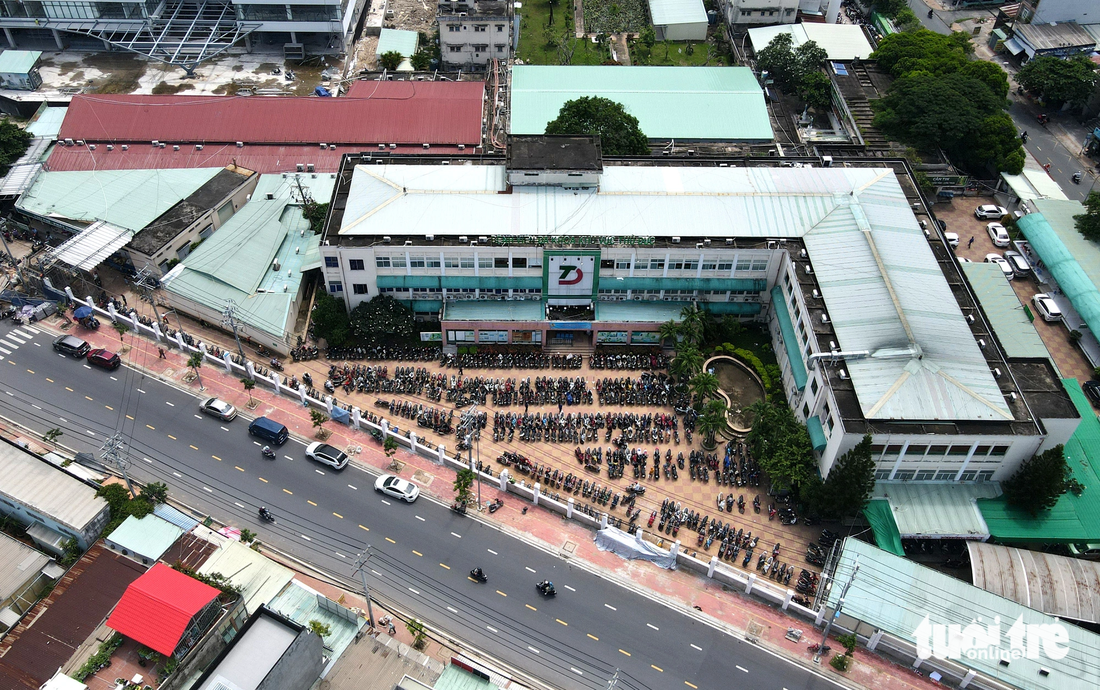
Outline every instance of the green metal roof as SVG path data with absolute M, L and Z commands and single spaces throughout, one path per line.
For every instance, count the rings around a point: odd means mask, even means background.
M 596 305 L 596 322 L 648 322 L 661 323 L 671 320 L 679 322 L 683 308 L 689 306 L 690 302 L 656 301 L 629 301 L 617 302 L 599 301 Z
M 450 664 L 445 669 L 433 686 L 434 690 L 497 690 L 498 686 L 457 666 Z
M 27 131 L 36 137 L 40 137 L 52 139 L 56 139 L 62 123 L 67 113 L 68 107 L 52 107 L 44 105 L 39 109 L 34 118 L 27 126 Z
M 1015 292 L 999 267 L 994 264 L 973 262 L 960 264 L 1007 355 L 1014 358 L 1047 358 L 1054 364 L 1047 349 Z
M 42 51 L 5 50 L 0 55 L 0 73 L 11 74 L 27 74 L 32 71 L 42 54 Z
M 999 653 L 1010 653 L 1009 629 L 1020 617 L 1027 626 L 1060 624 L 1057 619 L 856 539 L 846 538 L 834 579 L 837 584 L 852 582 L 845 595 L 842 615 L 852 617 L 915 644 L 917 640 L 916 632 L 923 622 L 966 629 L 976 619 L 984 630 L 999 619 L 1000 639 L 991 652 L 982 649 L 972 658 L 962 658 L 964 664 L 984 675 L 1015 687 L 1033 690 L 1092 690 L 1100 685 L 1100 667 L 1095 662 L 1100 642 L 1100 636 L 1071 624 L 1062 624 L 1069 637 L 1062 648 L 1069 651 L 1063 659 L 1053 660 L 1041 651 L 1034 659 L 1025 654 L 1010 657 L 1010 663 L 1001 665 Z M 844 587 L 832 586 L 827 605 L 834 610 Z M 1052 669 L 1049 675 L 1040 675 L 1041 666 Z M 853 579 L 852 575 L 857 558 L 859 569 Z
M 800 390 L 804 390 L 807 380 L 807 373 L 790 315 L 780 286 L 776 285 L 771 291 L 772 301 L 791 369 L 796 386 Z
M 407 58 L 416 53 L 418 46 L 419 36 L 416 31 L 401 30 L 382 28 L 380 34 L 376 51 L 376 55 L 381 55 L 387 52 L 395 51 Z
M 136 231 L 142 229 L 174 205 L 189 196 L 220 172 L 224 168 L 195 168 L 189 169 L 76 171 L 41 172 L 31 186 L 18 200 L 16 207 L 30 214 L 85 225 L 100 219 L 118 227 Z
M 297 297 L 303 272 L 316 263 L 314 258 L 320 237 L 309 232 L 309 223 L 303 217 L 297 195 L 299 186 L 293 177 L 284 178 L 280 175 L 262 175 L 250 201 L 165 277 L 164 288 L 168 293 L 221 312 L 228 298 L 236 301 L 236 319 L 279 340 L 284 337 L 292 302 Z M 315 199 L 329 199 L 335 181 L 328 174 L 314 178 L 304 174 L 299 181 Z M 276 258 L 281 266 L 278 272 L 271 269 Z M 274 194 L 274 199 L 266 199 L 268 193 Z
M 823 426 L 818 415 L 814 415 L 807 418 L 806 423 L 808 434 L 812 444 L 813 450 L 821 452 L 827 445 L 827 439 L 824 433 Z
M 604 97 L 623 104 L 627 111 L 638 119 L 642 132 L 651 139 L 744 141 L 771 141 L 774 137 L 762 90 L 748 67 L 552 66 L 517 65 L 512 69 L 511 130 L 512 134 L 543 134 L 548 122 L 556 118 L 562 105 L 567 101 L 586 96 Z
M 443 319 L 449 321 L 540 321 L 545 319 L 545 312 L 541 301 L 533 300 L 519 301 L 473 300 L 461 301 L 448 301 L 445 306 Z
M 158 560 L 184 532 L 181 528 L 150 513 L 140 520 L 132 515 L 128 517 L 106 538 L 120 547 L 136 554 Z
M 872 497 L 888 502 L 897 529 L 904 538 L 989 538 L 989 530 L 976 503 L 978 499 L 992 498 L 1001 495 L 1000 485 L 994 482 L 970 483 L 915 481 L 880 481 L 875 484 Z
M 1093 332 L 1100 333 L 1100 245 L 1083 237 L 1076 229 L 1073 216 L 1085 213 L 1085 207 L 1078 201 L 1065 201 L 1049 199 L 1035 199 L 1033 203 L 1038 212 L 1026 215 L 1018 221 L 1017 225 L 1058 283 L 1060 289 L 1070 300 L 1074 308 Z
M 1100 423 L 1076 379 L 1064 378 L 1062 382 L 1082 417 L 1075 432 L 1065 446 L 1066 461 L 1073 473 L 1073 477 L 1087 488 L 1080 497 L 1068 492 L 1063 495 L 1053 509 L 1038 518 L 1032 518 L 1022 511 L 1009 507 L 1003 497 L 978 501 L 979 508 L 993 538 L 1002 543 L 1071 543 L 1100 541 L 1100 490 L 1100 477 L 1094 468 L 1100 465 Z
M 905 553 L 901 541 L 901 537 L 888 502 L 884 500 L 870 500 L 862 513 L 871 526 L 878 547 L 897 556 L 905 557 Z

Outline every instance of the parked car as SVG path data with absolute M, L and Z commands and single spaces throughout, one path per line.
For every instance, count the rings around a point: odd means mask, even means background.
M 1031 273 L 1031 268 L 1030 264 L 1027 260 L 1021 253 L 1014 251 L 1006 251 L 1003 256 L 1010 264 L 1013 268 L 1014 272 L 1017 276 L 1023 276 Z
M 1012 267 L 1002 256 L 994 253 L 986 255 L 984 261 L 988 263 L 994 263 L 1001 269 L 1005 277 L 1010 280 L 1015 277 Z
M 324 443 L 315 442 L 307 446 L 305 453 L 307 458 L 329 466 L 337 470 L 341 470 L 345 468 L 349 462 L 349 458 L 347 454 L 332 446 Z
M 215 397 L 211 397 L 204 400 L 200 405 L 200 410 L 223 421 L 230 421 L 236 417 L 237 411 L 234 406 L 226 402 Z
M 419 488 L 413 483 L 391 474 L 384 474 L 379 477 L 375 484 L 375 490 L 379 492 L 404 501 L 408 503 L 414 502 L 419 495 Z
M 92 348 L 86 341 L 71 335 L 59 335 L 53 342 L 53 347 L 55 351 L 77 358 L 84 358 Z
M 108 370 L 115 370 L 121 366 L 121 359 L 118 354 L 102 348 L 98 348 L 89 351 L 87 355 L 87 362 L 91 365 Z
M 975 210 L 975 216 L 979 219 L 998 220 L 1009 214 L 1005 208 L 995 205 L 988 204 L 979 206 Z
M 1007 229 L 1000 223 L 995 222 L 987 224 L 987 231 L 994 245 L 998 247 L 1007 247 L 1010 243 L 1010 238 Z
M 1082 387 L 1086 396 L 1095 407 L 1100 407 L 1100 381 L 1091 380 L 1084 383 Z
M 1072 544 L 1067 544 L 1067 549 L 1071 555 L 1080 558 L 1091 560 L 1100 560 L 1100 544 L 1094 543 L 1082 543 Z M 1100 382 L 1091 381 L 1087 383 L 1096 383 L 1100 384 Z
M 1043 293 L 1038 293 L 1032 299 L 1032 303 L 1039 316 L 1045 321 L 1049 322 L 1062 320 L 1063 315 L 1056 303 L 1050 295 Z
M 959 245 L 959 237 L 958 233 L 950 232 L 944 232 L 944 238 L 946 242 L 952 249 L 956 249 Z

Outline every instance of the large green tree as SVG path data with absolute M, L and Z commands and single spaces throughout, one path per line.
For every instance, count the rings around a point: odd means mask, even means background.
M 796 489 L 817 475 L 812 453 L 812 447 L 806 427 L 797 420 L 781 396 L 773 396 L 768 399 L 756 402 L 750 409 L 754 417 L 753 427 L 745 439 L 749 448 L 761 467 L 774 482 Z
M 547 124 L 545 134 L 558 135 L 600 135 L 602 154 L 614 156 L 644 156 L 650 153 L 647 136 L 641 131 L 637 118 L 627 113 L 622 104 L 600 97 L 582 97 L 563 104 L 556 119 Z
M 1059 445 L 1054 448 L 1025 460 L 1015 474 L 1000 485 L 1008 503 L 1025 511 L 1034 517 L 1055 506 L 1061 495 L 1067 491 L 1072 476 L 1065 460 L 1063 446 Z
M 334 297 L 321 288 L 317 293 L 315 305 L 310 317 L 316 336 L 325 339 L 329 346 L 339 346 L 346 342 L 350 334 L 350 322 L 344 301 Z
M 780 33 L 756 55 L 757 66 L 759 70 L 768 72 L 770 78 L 786 93 L 797 96 L 808 104 L 816 106 L 828 104 L 828 78 L 820 71 L 827 58 L 827 52 L 813 41 L 808 41 L 794 49 L 792 36 L 787 33 Z M 824 89 L 821 79 L 824 78 Z
M 968 35 L 962 32 L 954 32 L 947 36 L 925 29 L 915 31 L 895 33 L 885 37 L 870 57 L 877 62 L 879 67 L 897 77 L 916 71 L 922 71 L 940 75 L 950 74 L 959 71 L 968 63 L 969 55 L 974 52 Z
M 1100 192 L 1090 192 L 1084 203 L 1086 209 L 1086 213 L 1074 216 L 1074 220 L 1078 231 L 1086 238 L 1095 241 L 1100 241 Z
M 1060 106 L 1065 103 L 1077 105 L 1084 103 L 1092 93 L 1097 80 L 1096 67 L 1086 55 L 1077 55 L 1066 59 L 1050 56 L 1036 57 L 1023 66 L 1016 75 L 1017 82 L 1029 91 L 1038 94 L 1052 106 Z
M 687 381 L 694 377 L 701 369 L 703 361 L 702 354 L 694 344 L 688 341 L 684 341 L 679 344 L 675 355 L 669 365 L 669 372 L 680 381 Z
M 352 312 L 350 318 L 351 331 L 356 336 L 372 342 L 381 341 L 393 342 L 408 338 L 414 333 L 414 315 L 410 309 L 387 295 L 379 295 L 366 302 L 361 303 Z
M 0 175 L 6 175 L 11 164 L 18 160 L 26 151 L 33 136 L 6 118 L 0 122 Z
M 822 516 L 837 519 L 855 516 L 861 512 L 869 500 L 875 483 L 874 475 L 875 465 L 871 450 L 871 436 L 866 434 L 859 444 L 839 458 L 829 473 L 820 492 L 818 492 L 815 508 Z

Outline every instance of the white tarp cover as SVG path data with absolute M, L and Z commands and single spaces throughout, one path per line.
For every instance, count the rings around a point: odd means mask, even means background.
M 676 569 L 676 558 L 668 552 L 641 538 L 612 527 L 598 530 L 595 537 L 596 546 L 602 551 L 610 551 L 626 559 L 640 559 L 649 561 L 662 568 L 669 569 Z

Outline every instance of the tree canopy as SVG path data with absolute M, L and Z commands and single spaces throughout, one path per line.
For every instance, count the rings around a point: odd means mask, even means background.
M 808 41 L 794 49 L 792 36 L 788 33 L 779 33 L 756 56 L 757 67 L 762 71 L 767 71 L 770 77 L 785 93 L 796 96 L 808 104 L 817 107 L 827 106 L 830 102 L 829 85 L 828 79 L 820 70 L 827 58 L 827 52 L 813 41 Z
M 773 396 L 768 399 L 755 402 L 750 409 L 754 415 L 754 422 L 746 440 L 753 455 L 758 461 L 761 468 L 775 482 L 796 488 L 817 475 L 812 453 L 812 447 L 806 427 L 795 418 L 782 396 Z
M 1074 216 L 1074 219 L 1077 230 L 1086 238 L 1094 241 L 1100 241 L 1100 192 L 1093 191 L 1089 193 L 1084 203 L 1086 209 L 1086 213 Z
M 565 102 L 559 112 L 558 117 L 547 124 L 545 134 L 556 135 L 600 135 L 602 154 L 614 156 L 642 156 L 650 154 L 648 140 L 641 130 L 637 118 L 626 112 L 622 104 L 600 97 L 582 97 Z
M 947 36 L 925 29 L 920 29 L 915 31 L 895 33 L 883 38 L 878 47 L 870 57 L 877 61 L 879 67 L 896 77 L 900 77 L 911 72 L 920 71 L 941 75 L 950 74 L 960 70 L 969 62 L 968 57 L 973 51 L 968 35 L 962 32 L 954 32 Z
M 1042 99 L 1053 106 L 1060 106 L 1065 103 L 1076 105 L 1083 104 L 1091 94 L 1097 81 L 1096 67 L 1086 55 L 1077 55 L 1066 59 L 1050 56 L 1037 57 L 1031 60 L 1018 71 L 1016 78 L 1018 83 L 1030 92 L 1039 94 Z
M 314 328 L 315 335 L 320 338 L 324 338 L 329 346 L 339 346 L 346 342 L 350 335 L 350 322 L 344 302 L 332 296 L 325 289 L 317 290 L 317 296 L 314 308 L 311 314 L 311 322 Z
M 1001 483 L 1001 488 L 1008 503 L 1029 513 L 1034 518 L 1041 512 L 1052 508 L 1069 488 L 1071 473 L 1065 461 L 1063 445 L 1059 445 L 1054 448 L 1025 460 L 1015 474 L 1007 480 Z
M 875 483 L 874 475 L 875 465 L 871 450 L 871 436 L 866 434 L 859 444 L 839 458 L 829 473 L 814 502 L 814 506 L 818 513 L 824 517 L 838 519 L 855 516 L 861 512 L 869 500 Z
M 404 58 L 400 52 L 396 51 L 388 51 L 379 56 L 379 63 L 386 71 L 394 71 L 399 67 Z
M 395 341 L 408 338 L 414 333 L 414 316 L 411 310 L 387 295 L 378 295 L 368 301 L 360 303 L 350 314 L 350 327 L 354 335 L 372 342 L 380 340 Z
M 24 154 L 29 146 L 32 135 L 9 120 L 5 117 L 0 123 L 0 175 L 5 175 L 12 164 Z

